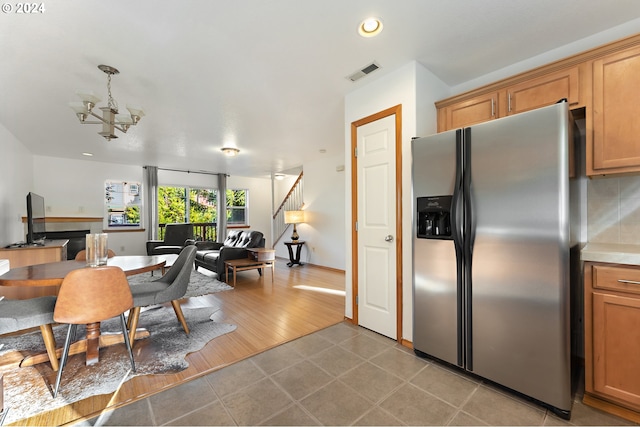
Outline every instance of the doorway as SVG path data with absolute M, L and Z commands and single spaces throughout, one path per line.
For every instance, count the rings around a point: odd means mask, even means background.
M 402 195 L 401 179 L 402 165 L 401 104 L 351 123 L 352 160 L 352 265 L 352 307 L 354 323 L 399 341 L 402 337 Z

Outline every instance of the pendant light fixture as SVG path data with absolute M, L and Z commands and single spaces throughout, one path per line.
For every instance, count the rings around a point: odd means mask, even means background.
M 98 108 L 103 111 L 101 116 L 92 111 L 95 105 L 102 100 L 95 95 L 93 91 L 76 91 L 82 102 L 70 102 L 69 105 L 75 112 L 81 124 L 102 124 L 102 132 L 97 132 L 108 141 L 119 137 L 114 133 L 116 129 L 124 133 L 126 133 L 130 126 L 135 126 L 145 114 L 141 107 L 127 105 L 128 114 L 120 114 L 118 108 L 118 104 L 113 98 L 111 92 L 111 77 L 120 72 L 115 68 L 108 65 L 100 65 L 97 67 L 107 75 L 107 84 L 108 102 L 106 107 Z M 87 121 L 88 116 L 92 116 L 100 121 Z

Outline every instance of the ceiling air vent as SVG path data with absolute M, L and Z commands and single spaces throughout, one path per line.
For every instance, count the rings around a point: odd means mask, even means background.
M 349 76 L 348 75 L 348 79 L 354 82 L 380 68 L 380 66 L 374 62 L 366 66 Z

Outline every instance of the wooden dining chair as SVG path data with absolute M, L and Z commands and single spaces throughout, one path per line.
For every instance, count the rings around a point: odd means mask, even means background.
M 58 360 L 56 354 L 56 344 L 52 329 L 54 309 L 56 302 L 56 296 L 47 296 L 43 297 L 21 300 L 0 300 L 0 335 L 28 329 L 36 327 L 40 327 L 40 329 L 53 371 L 57 371 L 59 367 Z
M 86 261 L 86 249 L 82 249 L 84 250 L 80 250 L 76 255 L 75 260 L 78 261 Z M 108 258 L 111 258 L 117 255 L 115 253 L 113 250 L 109 249 L 108 250 Z
M 54 391 L 54 399 L 57 395 L 63 371 L 67 361 L 71 341 L 78 324 L 87 324 L 87 330 L 92 329 L 91 325 L 118 316 L 120 317 L 124 341 L 128 351 L 132 369 L 135 373 L 135 363 L 127 331 L 124 313 L 133 307 L 133 300 L 128 281 L 124 272 L 121 268 L 113 266 L 100 266 L 83 268 L 72 271 L 65 276 L 61 285 L 54 311 L 53 317 L 56 322 L 69 324 Z
M 149 306 L 171 302 L 174 311 L 186 334 L 189 334 L 189 329 L 180 305 L 179 299 L 183 298 L 186 292 L 190 279 L 197 248 L 193 245 L 185 247 L 166 274 L 158 279 L 143 283 L 137 284 L 131 287 L 131 291 L 133 295 L 133 303 L 134 307 L 129 315 L 129 328 L 130 340 L 133 346 L 136 329 L 140 315 L 141 307 Z

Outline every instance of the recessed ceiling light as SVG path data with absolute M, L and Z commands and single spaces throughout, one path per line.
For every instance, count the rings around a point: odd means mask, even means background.
M 361 22 L 358 28 L 358 32 L 361 36 L 366 37 L 373 37 L 377 35 L 382 31 L 383 27 L 382 21 L 378 18 L 370 17 Z
M 90 157 L 94 155 L 92 153 L 84 152 L 82 154 L 83 156 L 87 156 Z
M 237 156 L 240 150 L 236 148 L 232 147 L 223 147 L 221 150 L 224 154 L 230 157 Z

